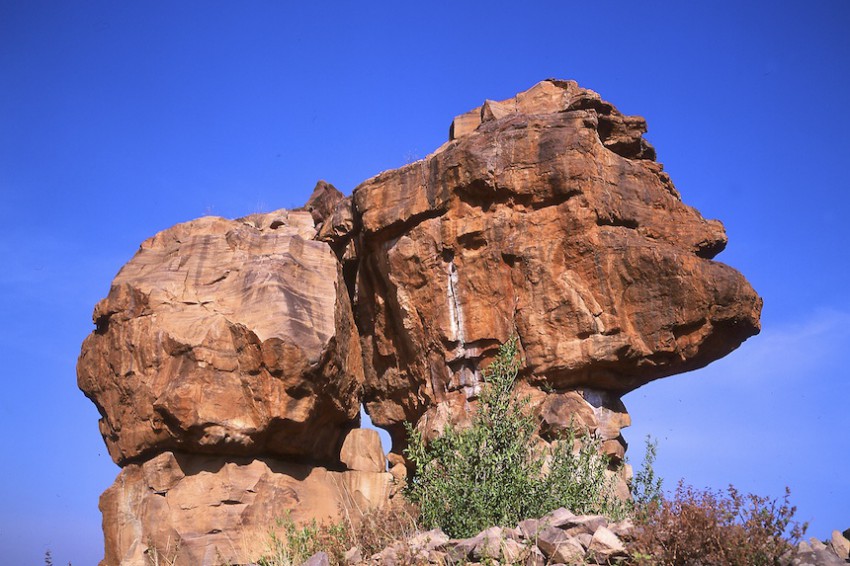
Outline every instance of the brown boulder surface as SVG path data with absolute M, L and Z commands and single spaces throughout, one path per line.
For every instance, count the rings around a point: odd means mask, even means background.
M 328 245 L 314 240 L 315 230 L 310 213 L 281 211 L 234 220 L 206 217 L 169 228 L 143 243 L 137 255 L 117 274 L 108 296 L 95 309 L 96 330 L 85 340 L 78 365 L 78 385 L 101 411 L 100 427 L 112 457 L 119 464 L 167 450 L 224 454 L 265 454 L 336 462 L 342 433 L 354 425 L 359 414 L 362 372 L 360 347 L 339 263 Z
M 356 315 L 362 338 L 366 373 L 366 407 L 375 424 L 389 428 L 396 441 L 403 442 L 402 422 L 416 420 L 442 402 L 460 406 L 474 398 L 484 364 L 510 335 L 517 334 L 525 361 L 524 376 L 532 383 L 561 391 L 585 387 L 623 394 L 651 380 L 700 367 L 726 354 L 759 330 L 760 299 L 738 271 L 710 259 L 722 250 L 727 240 L 722 225 L 685 205 L 642 134 L 647 129 L 643 118 L 624 116 L 597 95 L 571 81 L 545 81 L 507 101 L 489 102 L 455 120 L 450 141 L 424 160 L 370 178 L 355 189 L 352 202 L 360 221 Z
M 301 524 L 311 521 L 337 521 L 341 519 L 340 510 L 366 510 L 383 504 L 389 496 L 392 480 L 391 474 L 359 471 L 329 471 L 322 467 L 301 465 L 274 459 L 229 458 L 218 456 L 179 454 L 165 452 L 141 464 L 126 465 L 114 483 L 101 497 L 99 506 L 103 516 L 105 543 L 104 565 L 146 566 L 153 563 L 190 565 L 245 564 L 256 561 L 267 548 L 271 530 L 283 532 L 281 519 Z
M 430 439 L 449 425 L 468 425 L 487 363 L 506 340 L 517 335 L 523 361 L 518 389 L 538 418 L 540 442 L 554 442 L 571 426 L 597 433 L 603 451 L 620 463 L 627 447 L 620 430 L 631 423 L 620 396 L 652 380 L 700 367 L 729 353 L 758 330 L 761 300 L 739 272 L 712 259 L 727 244 L 723 226 L 685 205 L 643 136 L 647 125 L 641 117 L 624 116 L 597 94 L 570 81 L 548 80 L 506 101 L 491 101 L 454 119 L 449 141 L 425 159 L 366 180 L 348 197 L 321 180 L 303 209 L 254 215 L 236 220 L 206 217 L 169 228 L 148 240 L 114 280 L 108 296 L 94 308 L 95 331 L 84 341 L 78 365 L 78 384 L 101 412 L 100 429 L 112 457 L 124 469 L 102 497 L 107 564 L 146 564 L 152 550 L 180 546 L 175 565 L 254 560 L 247 550 L 287 511 L 297 523 L 384 504 L 405 481 L 403 423 L 412 422 Z M 361 401 L 374 422 L 392 434 L 391 473 L 375 432 L 357 430 Z M 611 545 L 600 539 L 600 555 Z

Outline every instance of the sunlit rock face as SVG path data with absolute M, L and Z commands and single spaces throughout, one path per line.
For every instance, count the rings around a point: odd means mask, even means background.
M 279 211 L 235 220 L 207 217 L 173 227 L 144 242 L 135 257 L 116 276 L 108 296 L 96 306 L 94 317 L 97 329 L 85 340 L 78 366 L 79 386 L 101 411 L 101 430 L 113 459 L 120 465 L 166 450 L 235 455 L 267 454 L 328 463 L 338 462 L 339 437 L 358 419 L 363 376 L 359 343 L 339 262 L 329 246 L 312 238 L 317 234 L 310 213 Z
M 621 394 L 657 378 L 698 368 L 726 354 L 759 330 L 760 299 L 740 273 L 711 259 L 725 247 L 726 237 L 721 222 L 706 219 L 685 204 L 642 135 L 647 130 L 643 118 L 624 116 L 595 93 L 568 81 L 544 81 L 514 98 L 485 105 L 455 119 L 448 143 L 422 161 L 376 176 L 357 187 L 352 197 L 360 221 L 356 315 L 364 349 L 367 408 L 374 422 L 391 430 L 396 440 L 403 443 L 401 423 L 425 416 L 438 421 L 462 418 L 481 381 L 481 371 L 501 342 L 518 335 L 524 359 L 523 377 L 528 383 L 561 393 L 586 388 Z
M 394 490 L 392 476 L 385 472 L 350 470 L 338 471 L 271 458 L 240 458 L 165 452 L 140 464 L 130 464 L 124 467 L 115 482 L 101 497 L 99 506 L 103 516 L 105 547 L 104 565 L 147 566 L 151 564 L 178 564 L 193 565 L 246 564 L 256 562 L 268 548 L 271 532 L 284 537 L 285 525 L 281 520 L 287 518 L 297 524 L 308 524 L 312 521 L 338 521 L 343 519 L 343 510 L 367 510 L 384 505 Z
M 620 463 L 627 447 L 620 430 L 631 423 L 620 396 L 652 380 L 700 367 L 729 353 L 758 330 L 761 301 L 740 273 L 712 259 L 727 244 L 723 226 L 685 205 L 643 135 L 647 126 L 641 117 L 624 116 L 595 93 L 569 81 L 548 80 L 506 101 L 489 101 L 453 120 L 449 141 L 425 159 L 366 180 L 348 197 L 321 181 L 303 209 L 254 215 L 236 220 L 207 217 L 174 226 L 149 239 L 117 275 L 108 294 L 94 309 L 95 330 L 84 342 L 77 369 L 79 386 L 101 411 L 100 429 L 112 457 L 124 470 L 101 498 L 107 564 L 140 565 L 177 544 L 179 554 L 159 556 L 180 565 L 253 562 L 259 557 L 244 544 L 288 512 L 296 522 L 357 518 L 354 512 L 385 505 L 405 480 L 404 423 L 410 422 L 429 438 L 470 422 L 486 367 L 500 345 L 516 335 L 522 359 L 517 390 L 539 421 L 538 442 L 554 442 L 572 427 L 598 436 L 602 451 Z M 393 436 L 390 473 L 376 433 L 358 430 L 361 402 L 375 423 Z

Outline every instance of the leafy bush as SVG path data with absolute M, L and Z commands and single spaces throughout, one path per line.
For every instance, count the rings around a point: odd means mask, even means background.
M 637 515 L 638 523 L 635 538 L 629 546 L 636 563 L 669 566 L 683 566 L 693 564 L 708 566 L 757 566 L 780 564 L 779 560 L 805 533 L 807 524 L 800 525 L 792 520 L 796 508 L 789 504 L 790 493 L 786 487 L 785 497 L 780 501 L 751 494 L 743 495 L 731 485 L 725 493 L 708 490 L 697 490 L 680 482 L 672 499 L 661 498 L 651 502 Z
M 416 473 L 408 487 L 407 496 L 420 506 L 422 523 L 427 527 L 440 527 L 451 537 L 469 537 L 492 525 L 514 525 L 526 518 L 540 516 L 555 508 L 566 507 L 577 513 L 601 513 L 616 517 L 623 515 L 624 505 L 614 494 L 614 484 L 607 474 L 608 460 L 599 454 L 599 440 L 586 436 L 578 453 L 574 451 L 575 433 L 571 431 L 551 448 L 534 448 L 535 419 L 527 407 L 528 399 L 515 397 L 513 390 L 520 364 L 517 353 L 517 340 L 513 338 L 501 347 L 495 360 L 485 371 L 485 383 L 470 427 L 463 429 L 447 427 L 442 436 L 426 443 L 420 433 L 408 425 L 409 445 L 406 453 L 416 468 Z

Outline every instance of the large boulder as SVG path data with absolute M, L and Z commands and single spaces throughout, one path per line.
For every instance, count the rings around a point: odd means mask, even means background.
M 507 101 L 489 102 L 454 121 L 450 141 L 425 159 L 369 179 L 356 188 L 352 198 L 359 222 L 356 316 L 362 337 L 366 374 L 366 407 L 374 422 L 389 429 L 397 442 L 403 443 L 403 421 L 417 421 L 427 411 L 463 416 L 477 393 L 483 368 L 501 342 L 518 335 L 524 361 L 523 376 L 530 384 L 560 393 L 583 388 L 622 394 L 657 378 L 698 368 L 729 353 L 759 329 L 760 299 L 740 273 L 711 259 L 725 247 L 726 237 L 720 221 L 704 219 L 695 209 L 685 205 L 642 134 L 647 129 L 643 118 L 624 116 L 595 93 L 568 81 L 545 81 Z
M 145 564 L 156 558 L 180 565 L 254 561 L 257 554 L 243 551 L 287 513 L 294 522 L 339 518 L 338 512 L 384 506 L 405 480 L 405 422 L 413 422 L 428 439 L 446 428 L 470 423 L 486 366 L 503 342 L 517 335 L 522 361 L 517 391 L 538 418 L 539 443 L 556 442 L 571 428 L 596 435 L 613 464 L 621 462 L 627 446 L 620 430 L 631 423 L 620 396 L 654 379 L 701 367 L 729 353 L 759 329 L 760 299 L 739 272 L 712 259 L 727 244 L 723 226 L 685 205 L 643 135 L 647 126 L 641 117 L 624 116 L 595 93 L 569 81 L 548 80 L 506 101 L 491 101 L 453 120 L 449 141 L 425 159 L 364 181 L 349 198 L 321 180 L 303 209 L 254 215 L 236 220 L 207 217 L 174 226 L 149 239 L 115 278 L 108 296 L 94 308 L 95 330 L 84 342 L 77 369 L 79 386 L 101 411 L 100 429 L 113 460 L 124 469 L 102 497 L 107 564 Z M 375 432 L 358 430 L 361 401 L 374 422 L 392 434 L 391 473 Z M 606 558 L 615 544 L 599 535 L 595 551 Z M 626 498 L 627 465 L 618 472 Z
M 285 534 L 287 525 L 303 525 L 313 521 L 333 523 L 384 504 L 389 496 L 393 480 L 387 472 L 335 471 L 273 459 L 226 457 L 165 452 L 141 464 L 130 464 L 124 467 L 113 485 L 102 494 L 99 507 L 103 515 L 105 550 L 103 565 L 146 566 L 157 563 L 199 566 L 215 566 L 221 564 L 245 564 L 255 562 L 270 548 L 273 531 L 279 537 Z
M 78 365 L 78 385 L 97 406 L 102 416 L 100 427 L 112 458 L 120 465 L 167 450 L 234 455 L 273 455 L 336 463 L 342 435 L 359 419 L 360 391 L 363 378 L 360 347 L 340 264 L 328 244 L 313 240 L 316 233 L 310 212 L 279 211 L 235 220 L 207 217 L 171 227 L 148 240 L 114 279 L 109 295 L 94 308 L 95 331 L 85 340 Z

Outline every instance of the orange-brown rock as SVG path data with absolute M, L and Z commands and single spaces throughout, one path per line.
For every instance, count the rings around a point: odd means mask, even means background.
M 313 461 L 336 462 L 342 434 L 358 420 L 362 379 L 361 352 L 340 265 L 328 244 L 314 240 L 315 230 L 311 213 L 281 211 L 234 220 L 206 217 L 167 229 L 143 243 L 138 253 L 116 276 L 108 296 L 95 308 L 96 331 L 85 340 L 78 365 L 79 386 L 101 411 L 100 427 L 112 457 L 119 465 L 166 450 L 239 455 L 278 455 Z
M 523 359 L 517 394 L 527 398 L 539 422 L 540 442 L 556 441 L 570 426 L 599 436 L 602 451 L 620 462 L 627 447 L 620 430 L 631 422 L 619 396 L 652 380 L 700 367 L 726 354 L 759 330 L 760 299 L 740 273 L 711 259 L 727 244 L 723 226 L 685 205 L 644 136 L 645 120 L 622 114 L 595 93 L 569 81 L 548 80 L 506 101 L 489 101 L 453 120 L 449 141 L 425 159 L 364 181 L 349 198 L 321 180 L 304 209 L 254 215 L 238 220 L 206 217 L 170 228 L 149 239 L 114 279 L 109 295 L 94 308 L 95 331 L 84 342 L 78 366 L 78 384 L 101 412 L 100 428 L 112 457 L 124 469 L 102 498 L 107 564 L 146 564 L 154 547 L 179 565 L 252 561 L 276 518 L 289 512 L 295 522 L 336 517 L 341 508 L 363 509 L 384 504 L 408 478 L 400 449 L 405 445 L 404 422 L 413 422 L 429 439 L 449 425 L 468 425 L 481 386 L 482 372 L 500 344 L 517 335 Z M 375 431 L 357 430 L 361 400 L 375 424 L 391 431 L 395 451 L 385 458 Z M 629 468 L 616 472 L 625 491 Z
M 145 566 L 158 563 L 198 566 L 214 566 L 220 564 L 248 564 L 256 561 L 268 548 L 270 532 L 276 530 L 281 536 L 283 518 L 298 524 L 341 520 L 345 511 L 351 516 L 383 504 L 387 500 L 393 481 L 389 473 L 354 471 L 334 472 L 321 467 L 301 465 L 274 459 L 233 458 L 165 452 L 141 464 L 126 465 L 114 483 L 101 497 L 99 506 L 103 516 L 105 551 L 103 566 Z
M 459 407 L 475 397 L 482 368 L 499 344 L 517 334 L 525 361 L 523 377 L 531 383 L 564 392 L 585 387 L 620 395 L 651 380 L 701 367 L 733 350 L 746 338 L 758 332 L 761 300 L 738 271 L 710 259 L 725 247 L 726 237 L 721 222 L 706 219 L 685 204 L 642 135 L 647 129 L 643 118 L 624 116 L 596 94 L 569 81 L 545 81 L 507 101 L 491 102 L 458 118 L 451 129 L 451 140 L 425 159 L 364 181 L 353 193 L 355 213 L 359 217 L 357 311 L 365 359 L 367 409 L 374 423 L 389 428 L 395 441 L 403 442 L 402 422 L 415 421 L 444 402 Z
M 387 461 L 378 432 L 373 429 L 358 428 L 350 431 L 344 439 L 340 452 L 340 460 L 348 470 L 374 472 L 382 472 L 387 471 Z

